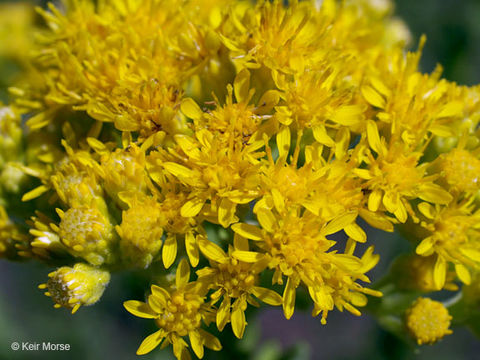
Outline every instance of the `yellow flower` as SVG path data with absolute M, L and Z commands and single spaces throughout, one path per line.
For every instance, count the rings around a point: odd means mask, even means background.
M 137 351 L 138 355 L 149 353 L 163 342 L 162 347 L 172 344 L 174 354 L 178 360 L 191 358 L 187 349 L 188 345 L 183 338 L 188 335 L 190 344 L 197 357 L 202 358 L 204 354 L 204 346 L 216 351 L 221 350 L 221 345 L 218 339 L 201 328 L 202 322 L 207 325 L 212 321 L 213 309 L 207 304 L 203 302 L 208 288 L 199 282 L 189 282 L 190 272 L 188 262 L 183 258 L 179 264 L 175 278 L 175 284 L 170 291 L 155 285 L 151 288 L 152 293 L 148 298 L 147 303 L 134 300 L 124 302 L 125 309 L 136 316 L 143 318 L 154 319 L 160 329 L 143 340 Z
M 478 228 L 478 224 L 480 220 L 480 211 L 473 203 L 473 197 L 459 202 L 455 202 L 447 206 L 434 206 L 423 202 L 418 205 L 418 210 L 424 216 L 421 226 L 427 230 L 427 236 L 423 238 L 416 248 L 416 253 L 422 256 L 427 256 L 436 255 L 436 261 L 434 265 L 434 281 L 437 291 L 444 287 L 448 264 L 450 263 L 454 264 L 457 277 L 464 283 L 468 285 L 471 281 L 470 269 L 477 269 L 480 261 L 480 232 Z
M 309 13 L 315 11 L 310 3 L 293 1 L 288 8 L 277 0 L 272 3 L 268 1 L 260 1 L 255 8 L 249 8 L 241 3 L 233 8 L 227 21 L 222 27 L 221 33 L 223 43 L 231 52 L 231 57 L 236 58 L 247 67 L 257 67 L 261 64 L 271 69 L 278 69 L 289 72 L 296 67 L 296 59 L 306 58 L 315 49 L 319 49 L 315 45 L 317 38 L 309 19 Z
M 341 310 L 345 308 L 357 316 L 361 314 L 351 303 L 361 306 L 365 305 L 366 299 L 361 292 L 368 293 L 379 296 L 378 292 L 362 288 L 355 280 L 359 279 L 368 282 L 368 278 L 363 274 L 378 263 L 378 256 L 371 256 L 373 246 L 368 250 L 364 259 L 360 259 L 352 254 L 339 254 L 331 249 L 336 242 L 325 237 L 335 233 L 354 223 L 357 216 L 357 212 L 349 212 L 339 216 L 326 224 L 318 217 L 311 213 L 301 213 L 297 210 L 291 210 L 287 213 L 278 214 L 266 209 L 260 209 L 257 213 L 257 218 L 262 228 L 246 223 L 237 223 L 232 226 L 233 231 L 244 237 L 255 241 L 261 252 L 247 251 L 234 251 L 232 256 L 241 261 L 254 263 L 261 260 L 266 256 L 269 261 L 268 267 L 276 270 L 272 282 L 283 284 L 283 275 L 288 278 L 283 295 L 283 304 L 284 314 L 288 320 L 293 314 L 294 310 L 296 288 L 302 283 L 308 288 L 309 293 L 317 308 L 315 315 L 323 312 L 321 323 L 325 323 L 327 314 L 335 306 Z
M 39 285 L 39 289 L 47 289 L 45 295 L 50 296 L 55 303 L 54 308 L 64 307 L 72 309 L 72 314 L 76 312 L 81 306 L 91 306 L 99 300 L 110 280 L 110 275 L 107 271 L 82 263 L 78 263 L 71 267 L 62 267 L 49 274 L 49 280 L 44 284 Z
M 49 151 L 42 156 L 38 156 L 42 163 L 22 167 L 25 173 L 40 179 L 43 184 L 26 193 L 22 196 L 22 201 L 28 201 L 34 199 L 51 190 L 55 190 L 56 197 L 52 197 L 52 201 L 57 197 L 66 205 L 73 206 L 78 205 L 89 204 L 93 201 L 99 204 L 104 203 L 103 194 L 103 190 L 99 183 L 99 178 L 97 174 L 100 170 L 93 153 L 79 149 L 74 150 L 65 140 L 61 142 L 66 151 L 66 155 L 61 153 L 62 158 L 58 159 L 59 154 L 57 154 L 58 149 Z
M 42 213 L 37 211 L 35 216 L 32 217 L 30 222 L 26 222 L 30 227 L 29 233 L 35 238 L 30 240 L 31 253 L 32 253 L 41 258 L 45 258 L 47 259 L 53 256 L 58 257 L 64 256 L 68 253 L 68 249 L 61 241 L 60 237 L 56 231 L 57 227 L 52 220 Z
M 120 250 L 123 261 L 131 265 L 142 268 L 147 268 L 154 259 L 162 245 L 162 237 L 163 231 L 166 221 L 164 216 L 161 211 L 161 206 L 157 199 L 149 197 L 135 198 L 129 202 L 129 209 L 122 212 L 122 223 L 115 228 L 120 237 Z
M 354 170 L 357 175 L 366 180 L 365 187 L 370 193 L 368 200 L 368 209 L 373 212 L 380 210 L 385 210 L 393 214 L 402 223 L 406 222 L 409 213 L 414 214 L 408 201 L 416 198 L 437 204 L 447 204 L 454 198 L 439 185 L 434 183 L 436 176 L 426 176 L 426 169 L 428 163 L 419 163 L 423 152 L 415 152 L 405 151 L 403 144 L 390 141 L 390 145 L 385 144 L 385 138 L 381 137 L 376 122 L 369 120 L 367 124 L 367 139 L 371 150 L 367 150 L 363 159 L 368 168 Z
M 296 145 L 289 164 L 287 159 L 291 146 L 291 135 L 289 127 L 284 127 L 276 134 L 276 141 L 279 154 L 278 160 L 274 161 L 271 149 L 265 137 L 265 145 L 268 159 L 262 162 L 260 177 L 263 196 L 254 206 L 254 212 L 263 207 L 270 209 L 274 207 L 279 213 L 296 206 L 301 206 L 326 221 L 346 212 L 362 207 L 363 197 L 360 180 L 352 172 L 356 165 L 354 160 L 347 156 L 342 157 L 341 142 L 336 145 L 336 153 L 340 157 L 327 161 L 319 154 L 322 150 L 315 145 L 310 145 L 305 148 L 305 163 L 301 168 L 297 165 L 302 135 L 301 130 L 297 135 Z M 365 241 L 366 237 L 362 230 L 356 225 L 349 225 L 346 230 L 348 234 L 361 242 Z
M 361 129 L 367 108 L 367 104 L 363 101 L 359 103 L 352 88 L 351 84 L 343 80 L 350 72 L 350 64 L 345 64 L 331 59 L 332 63 L 331 68 L 327 68 L 295 74 L 291 81 L 289 76 L 273 72 L 273 78 L 276 85 L 281 91 L 282 102 L 275 109 L 274 119 L 285 125 L 291 125 L 295 129 L 312 129 L 316 141 L 329 147 L 333 147 L 335 143 L 331 137 L 335 138 L 334 133 L 330 130 L 330 134 L 326 131 L 330 129 L 337 129 L 343 127 L 354 130 Z
M 406 324 L 407 328 L 411 334 L 417 341 L 418 345 L 427 344 L 432 344 L 443 338 L 444 336 L 453 333 L 450 329 L 450 322 L 452 318 L 449 314 L 447 309 L 440 302 L 425 298 L 419 297 L 406 312 Z
M 247 70 L 243 68 L 236 76 L 232 85 L 227 84 L 227 93 L 225 101 L 223 105 L 216 97 L 214 102 L 215 108 L 212 110 L 202 111 L 195 101 L 189 98 L 183 100 L 181 107 L 182 112 L 194 121 L 193 128 L 197 132 L 207 129 L 212 133 L 219 136 L 224 143 L 224 147 L 236 149 L 243 148 L 248 144 L 252 144 L 259 131 L 269 126 L 262 123 L 271 118 L 270 114 L 280 98 L 278 91 L 272 90 L 265 92 L 257 102 L 257 105 L 251 104 L 255 91 L 251 86 L 251 73 Z M 236 101 L 232 100 L 235 94 Z M 207 105 L 212 105 L 211 101 Z
M 63 243 L 71 254 L 83 258 L 93 265 L 100 265 L 104 263 L 112 263 L 114 260 L 113 248 L 117 239 L 113 227 L 106 210 L 102 210 L 92 205 L 83 205 L 81 206 L 73 207 L 64 212 L 63 210 L 57 208 L 57 212 L 61 220 L 59 225 L 51 225 L 52 229 L 57 233 Z
M 466 136 L 463 136 L 460 140 L 456 147 L 447 153 L 442 154 L 431 164 L 440 172 L 448 187 L 452 190 L 458 192 L 464 192 L 470 194 L 476 193 L 480 188 L 480 180 L 479 176 L 480 172 L 480 161 L 479 156 L 480 148 L 472 149 L 466 149 Z
M 190 192 L 189 199 L 181 208 L 181 217 L 194 217 L 200 214 L 206 202 L 210 201 L 211 211 L 218 214 L 218 223 L 225 227 L 238 220 L 235 215 L 237 204 L 246 204 L 259 196 L 258 185 L 258 164 L 252 164 L 248 156 L 248 146 L 243 149 L 231 149 L 225 148 L 221 137 L 205 129 L 196 132 L 195 137 L 179 136 L 175 138 L 178 146 L 175 150 L 171 149 L 169 154 L 153 151 L 149 155 L 150 168 L 156 173 L 160 167 L 176 182 L 180 183 L 188 188 Z
M 120 148 L 111 151 L 103 144 L 97 140 L 90 140 L 89 144 L 101 155 L 99 173 L 100 177 L 104 180 L 103 186 L 111 198 L 115 200 L 123 207 L 125 203 L 119 198 L 119 194 L 123 192 L 142 193 L 146 191 L 147 182 L 145 153 L 143 148 L 139 147 L 134 143 L 130 143 L 122 149 Z
M 237 338 L 242 338 L 244 333 L 246 322 L 244 311 L 247 309 L 247 303 L 258 307 L 258 304 L 252 295 L 270 305 L 280 305 L 282 302 L 282 297 L 272 290 L 258 286 L 259 274 L 268 266 L 268 261 L 265 257 L 263 260 L 253 263 L 239 261 L 231 255 L 237 251 L 249 251 L 248 241 L 235 233 L 234 246 L 229 246 L 228 255 L 217 245 L 205 239 L 199 242 L 201 252 L 210 260 L 211 267 L 205 267 L 197 271 L 198 281 L 203 282 L 211 289 L 216 290 L 210 297 L 213 304 L 217 303 L 223 296 L 223 300 L 217 311 L 216 322 L 218 329 L 222 331 L 227 323 L 231 321 L 233 332 Z

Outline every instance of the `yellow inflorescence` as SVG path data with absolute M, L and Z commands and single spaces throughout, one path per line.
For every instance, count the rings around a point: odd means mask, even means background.
M 124 306 L 135 316 L 154 319 L 160 330 L 146 338 L 138 350 L 139 355 L 172 343 L 176 358 L 189 359 L 188 345 L 201 358 L 205 347 L 219 351 L 220 341 L 202 329 L 214 321 L 221 332 L 230 323 L 235 337 L 243 337 L 247 323 L 246 310 L 261 303 L 282 307 L 287 320 L 294 315 L 298 288 L 306 289 L 315 315 L 325 325 L 329 311 L 345 310 L 359 317 L 370 296 L 382 297 L 367 274 L 379 261 L 363 224 L 388 232 L 401 229 L 416 249 L 397 262 L 391 279 L 399 288 L 424 291 L 459 290 L 459 283 L 472 286 L 480 270 L 480 130 L 480 86 L 467 87 L 442 79 L 440 67 L 426 75 L 418 69 L 425 38 L 420 39 L 417 52 L 404 51 L 410 36 L 403 23 L 392 16 L 392 2 L 365 0 L 281 1 L 141 0 L 64 0 L 61 5 L 38 10 L 45 22 L 32 43 L 26 37 L 22 45 L 32 48 L 17 58 L 28 64 L 20 80 L 9 89 L 13 102 L 0 106 L 0 257 L 32 257 L 48 263 L 65 265 L 53 272 L 45 286 L 56 305 L 76 309 L 97 302 L 108 282 L 108 272 L 136 268 L 154 281 L 147 302 L 127 301 Z M 448 333 L 449 318 L 432 302 L 423 298 L 408 312 L 409 326 L 421 343 L 430 343 Z M 427 320 L 438 312 L 442 317 L 438 322 Z
M 50 296 L 55 303 L 54 307 L 64 307 L 72 309 L 73 314 L 82 306 L 87 306 L 92 305 L 99 300 L 110 280 L 110 276 L 109 272 L 91 266 L 83 263 L 78 263 L 71 267 L 62 267 L 49 274 L 49 279 L 46 284 L 41 284 L 38 288 L 47 290 L 45 295 Z
M 406 324 L 409 331 L 416 340 L 419 345 L 426 344 L 432 344 L 443 338 L 444 336 L 453 333 L 450 329 L 450 322 L 452 318 L 449 314 L 448 310 L 444 307 L 442 303 L 426 298 L 418 298 L 412 306 L 406 311 Z
M 172 343 L 175 356 L 179 359 L 186 359 L 190 356 L 185 348 L 189 346 L 182 337 L 188 336 L 193 350 L 198 357 L 202 359 L 204 352 L 204 346 L 217 351 L 221 349 L 221 345 L 218 339 L 201 328 L 202 322 L 208 324 L 213 320 L 213 311 L 212 306 L 204 302 L 206 293 L 208 288 L 202 282 L 189 282 L 190 270 L 187 260 L 183 259 L 180 263 L 176 272 L 175 284 L 169 290 L 153 285 L 151 289 L 152 293 L 148 298 L 148 303 L 132 300 L 124 303 L 125 308 L 134 315 L 144 318 L 153 318 L 160 329 L 146 338 L 142 343 L 137 351 L 138 355 L 146 354 L 162 343 L 166 345 Z

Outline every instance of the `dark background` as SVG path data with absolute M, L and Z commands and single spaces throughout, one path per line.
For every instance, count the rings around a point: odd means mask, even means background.
M 35 262 L 13 263 L 0 260 L 0 359 L 136 359 L 135 351 L 144 337 L 155 330 L 153 321 L 140 319 L 128 314 L 121 305 L 124 300 L 142 298 L 135 276 L 129 273 L 114 274 L 107 290 L 99 303 L 91 307 L 83 307 L 74 316 L 64 309 L 54 310 L 50 298 L 45 297 L 36 287 L 45 280 L 51 269 Z M 275 360 L 288 357 L 295 359 L 331 359 L 346 360 L 369 359 L 409 359 L 468 360 L 478 358 L 480 351 L 480 341 L 464 328 L 453 328 L 455 333 L 434 346 L 411 347 L 380 328 L 372 317 L 367 314 L 357 318 L 347 313 L 332 312 L 329 316 L 327 325 L 322 326 L 318 318 L 312 318 L 308 312 L 297 311 L 291 320 L 285 320 L 281 309 L 264 308 L 255 320 L 250 316 L 244 340 L 237 341 L 228 336 L 222 340 L 225 350 L 220 354 L 207 351 L 204 358 Z M 444 77 L 462 84 L 471 85 L 480 83 L 480 1 L 470 0 L 398 0 L 395 13 L 406 21 L 412 33 L 412 49 L 416 48 L 420 34 L 427 34 L 427 42 L 421 64 L 423 71 L 430 72 L 438 62 L 444 66 Z M 374 233 L 370 235 L 383 259 L 370 276 L 374 281 L 387 271 L 387 267 L 393 255 L 408 249 L 408 244 L 392 235 Z M 72 346 L 69 353 L 13 351 L 9 348 L 13 341 L 68 343 Z M 18 68 L 12 61 L 0 58 L 0 99 L 5 99 L 4 87 Z M 172 359 L 171 348 L 163 351 L 157 350 L 142 359 Z

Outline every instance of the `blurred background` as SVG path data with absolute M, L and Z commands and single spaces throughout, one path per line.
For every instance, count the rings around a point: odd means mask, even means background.
M 130 299 L 143 299 L 145 284 L 135 273 L 115 273 L 101 301 L 92 307 L 83 307 L 73 316 L 65 309 L 55 310 L 50 298 L 44 296 L 36 286 L 44 281 L 51 269 L 35 262 L 11 263 L 0 259 L 0 359 L 136 359 L 135 352 L 142 339 L 155 330 L 153 322 L 135 318 L 122 309 L 122 301 Z M 286 321 L 280 309 L 260 309 L 256 317 L 250 314 L 245 338 L 239 341 L 225 331 L 221 338 L 224 349 L 221 353 L 206 352 L 205 359 L 301 360 L 312 359 L 358 360 L 363 359 L 409 359 L 468 360 L 478 358 L 480 343 L 467 329 L 453 327 L 454 333 L 435 345 L 418 348 L 384 331 L 368 313 L 359 318 L 336 311 L 329 314 L 327 325 L 322 326 L 319 319 L 310 317 L 308 305 L 304 304 L 300 293 L 297 305 L 306 310 L 296 311 L 292 319 Z M 430 73 L 438 62 L 444 66 L 444 78 L 468 85 L 480 83 L 480 0 L 398 0 L 395 13 L 406 22 L 412 33 L 412 48 L 416 48 L 420 34 L 427 34 L 427 42 L 422 59 L 422 70 Z M 26 20 L 20 12 L 18 18 L 2 15 L 2 7 L 8 2 L 0 0 L 0 101 L 7 102 L 6 86 L 14 80 L 20 68 L 10 50 L 24 46 L 16 35 Z M 390 234 L 372 232 L 371 236 L 382 258 L 379 264 L 370 274 L 373 281 L 378 280 L 388 269 L 388 264 L 395 255 L 409 250 L 409 244 Z M 15 341 L 64 343 L 72 346 L 69 352 L 12 351 L 9 346 Z M 142 359 L 173 359 L 170 349 L 163 351 L 157 350 Z M 44 1 L 30 1 L 38 5 L 44 5 Z

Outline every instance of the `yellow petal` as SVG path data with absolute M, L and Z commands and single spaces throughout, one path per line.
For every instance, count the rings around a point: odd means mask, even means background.
M 231 322 L 233 331 L 235 336 L 240 339 L 243 337 L 244 332 L 246 324 L 244 311 L 241 305 L 240 304 L 240 299 L 235 302 L 238 303 L 235 307 L 235 304 L 234 304 L 231 316 Z
M 453 198 L 451 194 L 445 190 L 440 186 L 436 184 L 430 183 L 419 184 L 418 191 L 419 189 L 418 197 L 423 200 L 434 203 L 439 204 L 447 204 L 451 202 Z
M 198 265 L 199 259 L 199 251 L 197 243 L 196 243 L 194 234 L 191 232 L 189 232 L 185 234 L 185 246 L 188 258 L 192 267 L 196 267 Z
M 195 217 L 202 209 L 205 202 L 205 200 L 200 198 L 193 198 L 185 203 L 180 210 L 181 216 L 186 217 Z
M 151 288 L 152 294 L 156 297 L 157 297 L 162 306 L 165 306 L 170 298 L 170 294 L 163 288 L 156 285 L 152 285 Z
M 188 282 L 190 278 L 190 268 L 188 263 L 186 259 L 184 257 L 180 262 L 177 269 L 175 279 L 175 281 L 177 289 L 182 287 L 186 285 Z
M 366 306 L 368 301 L 366 296 L 364 294 L 356 292 L 351 292 L 349 298 L 350 296 L 350 301 L 353 305 L 361 307 Z
M 280 99 L 280 93 L 276 90 L 268 90 L 263 94 L 258 103 L 257 109 L 256 112 L 258 114 L 265 114 L 269 112 L 273 109 L 273 107 L 277 105 Z
M 448 126 L 434 123 L 428 129 L 432 134 L 441 137 L 446 137 L 455 136 L 454 130 Z
M 202 340 L 198 331 L 194 330 L 189 332 L 189 337 L 192 348 L 195 354 L 199 359 L 203 358 L 204 352 L 203 343 L 202 345 Z
M 349 225 L 354 222 L 357 217 L 358 213 L 356 211 L 352 211 L 343 214 L 335 218 L 328 223 L 322 230 L 323 234 L 328 235 L 333 234 L 343 229 L 348 225 Z
M 164 331 L 165 330 L 161 329 L 156 332 L 152 334 L 145 338 L 139 347 L 136 353 L 138 355 L 142 355 L 146 354 L 150 352 L 160 344 L 164 337 Z
M 349 311 L 351 313 L 356 316 L 361 316 L 361 312 L 352 305 L 348 303 L 345 303 L 344 305 L 345 309 Z
M 200 160 L 201 154 L 197 144 L 192 137 L 184 135 L 175 135 L 175 140 L 180 147 L 183 151 L 186 154 L 191 158 L 196 160 Z
M 363 113 L 364 109 L 358 105 L 344 105 L 335 110 L 332 116 L 331 115 L 329 119 L 341 125 L 348 126 L 353 126 L 357 124 L 361 121 L 363 117 Z
M 444 258 L 439 256 L 435 264 L 434 269 L 434 283 L 437 290 L 441 290 L 443 287 L 445 283 L 446 277 L 446 270 L 447 264 Z
M 218 210 L 218 220 L 221 225 L 226 228 L 230 226 L 230 224 L 234 223 L 234 222 L 238 221 L 238 219 L 235 215 L 236 208 L 236 204 L 226 198 L 222 198 Z
M 225 252 L 217 245 L 207 239 L 201 236 L 198 240 L 198 244 L 201 252 L 209 259 L 220 263 L 224 263 L 228 262 L 228 258 Z
M 162 258 L 164 265 L 164 267 L 168 269 L 173 263 L 176 257 L 177 253 L 177 240 L 175 235 L 168 235 L 163 246 L 162 254 Z
M 215 351 L 218 351 L 222 349 L 221 343 L 220 343 L 219 339 L 202 329 L 198 330 L 200 334 L 202 339 L 202 343 L 208 348 Z
M 291 137 L 290 130 L 288 126 L 282 126 L 281 130 L 277 133 L 276 137 L 276 141 L 279 153 L 280 158 L 286 158 L 288 155 L 290 149 L 290 145 Z
M 283 309 L 286 319 L 290 319 L 294 312 L 295 302 L 296 293 L 296 289 L 294 283 L 289 277 L 283 294 Z
M 264 257 L 266 255 L 256 252 L 248 251 L 237 250 L 233 251 L 232 256 L 238 260 L 249 263 L 255 263 L 261 261 Z
M 153 311 L 146 303 L 139 301 L 134 300 L 124 301 L 123 305 L 127 311 L 136 316 L 142 318 L 155 318 L 159 315 Z
M 437 116 L 437 118 L 450 117 L 458 117 L 463 116 L 463 111 L 465 107 L 464 103 L 461 101 L 453 101 L 445 105 Z
M 383 230 L 383 231 L 392 232 L 394 231 L 394 227 L 391 221 L 389 221 L 388 217 L 369 211 L 365 209 L 360 209 L 359 212 L 360 216 L 370 225 L 375 228 Z
M 231 226 L 232 230 L 236 233 L 248 239 L 255 240 L 260 240 L 263 238 L 262 231 L 261 229 L 253 225 L 245 223 L 238 223 Z
M 275 217 L 272 213 L 271 211 L 262 208 L 258 210 L 257 214 L 257 218 L 261 226 L 266 230 L 271 233 L 274 232 L 275 224 L 276 226 L 276 221 Z
M 435 215 L 435 214 L 433 206 L 428 203 L 424 202 L 423 202 L 418 205 L 418 207 L 419 211 L 426 217 L 429 219 L 434 219 Z
M 285 204 L 284 198 L 280 191 L 276 189 L 272 189 L 271 191 L 274 204 L 274 205 L 278 212 L 282 212 L 284 208 Z
M 380 205 L 382 199 L 382 195 L 383 195 L 382 191 L 378 189 L 374 190 L 373 190 L 368 199 L 368 210 L 375 212 L 377 211 Z
M 148 296 L 148 305 L 158 314 L 160 314 L 164 312 L 164 308 L 166 304 L 162 302 L 162 299 L 153 294 L 152 294 Z
M 397 209 L 399 205 L 400 200 L 399 199 L 399 194 L 396 192 L 389 191 L 384 194 L 383 199 L 383 204 L 387 210 L 388 211 L 393 214 Z
M 424 239 L 423 239 L 420 244 L 416 247 L 416 253 L 419 255 L 425 256 L 428 255 L 433 252 L 434 239 L 432 237 L 428 237 Z
M 408 215 L 405 206 L 401 200 L 398 203 L 397 209 L 395 210 L 394 214 L 399 221 L 401 223 L 405 223 L 408 217 Z
M 463 247 L 459 247 L 461 248 L 459 249 L 461 253 L 470 259 L 477 262 L 480 262 L 480 251 L 468 248 Z
M 370 79 L 369 79 L 372 85 L 375 89 L 377 91 L 388 99 L 389 98 L 391 94 L 391 90 L 384 84 L 380 78 L 376 77 L 370 77 Z
M 458 277 L 464 284 L 469 285 L 470 285 L 471 281 L 471 276 L 469 271 L 464 265 L 460 264 L 455 264 L 455 270 L 458 276 Z
M 189 118 L 194 119 L 194 120 L 199 119 L 203 116 L 203 112 L 202 111 L 198 105 L 194 100 L 190 98 L 187 98 L 181 101 L 180 109 L 184 115 L 185 115 Z
M 370 86 L 366 85 L 361 88 L 361 92 L 366 101 L 375 107 L 383 109 L 385 106 L 385 99 L 376 91 Z
M 234 91 L 236 99 L 238 103 L 246 102 L 248 101 L 250 86 L 250 73 L 247 69 L 243 68 L 238 74 L 235 78 L 234 81 Z
M 272 290 L 266 288 L 255 286 L 252 290 L 252 294 L 262 301 L 270 305 L 274 306 L 278 306 L 282 304 L 282 298 L 279 294 Z
M 322 124 L 315 126 L 313 129 L 313 133 L 315 140 L 321 144 L 322 144 L 329 147 L 334 147 L 335 143 L 331 137 L 329 136 L 325 127 L 323 124 Z
M 31 200 L 40 196 L 44 193 L 50 189 L 50 188 L 44 185 L 41 185 L 36 188 L 24 194 L 21 200 L 25 202 Z
M 162 164 L 162 165 L 166 171 L 167 171 L 176 177 L 180 179 L 189 178 L 193 177 L 195 175 L 193 171 L 182 165 L 172 162 L 166 162 Z
M 382 150 L 382 145 L 377 125 L 374 121 L 370 120 L 368 120 L 367 125 L 367 139 L 370 146 L 378 155 Z
M 220 306 L 217 311 L 216 317 L 216 321 L 217 327 L 219 331 L 223 331 L 224 328 L 230 319 L 230 310 L 231 304 L 230 297 L 229 297 L 225 295 L 223 300 Z
M 355 223 L 351 223 L 353 224 L 347 225 L 344 229 L 346 234 L 353 239 L 357 241 L 362 243 L 366 242 L 367 237 L 365 232 L 360 226 Z

